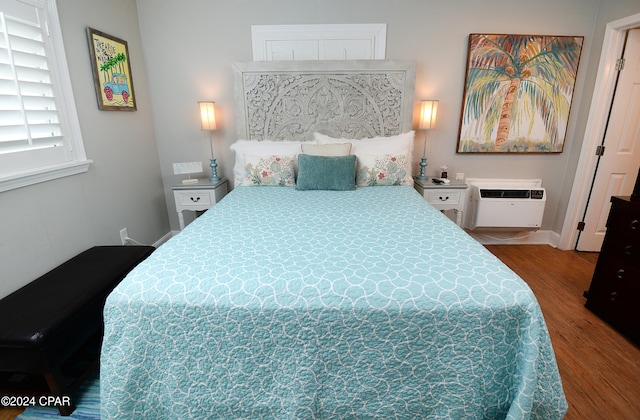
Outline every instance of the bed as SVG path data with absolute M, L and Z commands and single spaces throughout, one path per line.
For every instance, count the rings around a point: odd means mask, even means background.
M 404 162 L 394 160 L 393 182 L 376 184 L 360 169 L 371 146 L 379 154 L 404 143 L 410 133 L 415 62 L 378 62 L 316 63 L 247 63 L 235 66 L 239 141 L 235 146 L 234 188 L 226 197 L 162 246 L 127 276 L 105 303 L 105 331 L 101 359 L 101 418 L 420 418 L 449 419 L 466 418 L 563 419 L 567 405 L 544 317 L 533 293 L 513 272 L 413 190 Z M 351 137 L 349 154 L 322 155 L 285 164 L 288 148 L 322 146 L 333 153 Z M 351 185 L 319 182 L 318 164 L 337 173 L 346 168 L 358 175 Z M 260 154 L 289 169 L 260 178 L 251 166 L 260 164 L 242 150 Z M 357 138 L 378 136 L 378 143 L 358 143 Z M 294 173 L 294 187 L 287 184 L 288 172 Z

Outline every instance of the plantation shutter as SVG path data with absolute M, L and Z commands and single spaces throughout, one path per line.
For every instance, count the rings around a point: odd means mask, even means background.
M 46 29 L 41 24 L 44 20 L 40 13 L 36 13 L 37 22 L 30 22 L 0 12 L 0 154 L 16 154 L 3 170 L 13 167 L 17 170 L 64 162 L 66 155 L 63 145 L 63 140 L 50 69 L 49 61 Z
M 33 23 L 22 21 L 0 12 L 0 32 L 2 36 L 0 47 L 0 94 L 2 110 L 0 133 L 3 152 L 19 149 L 49 147 L 62 144 L 60 127 L 44 41 L 45 36 L 42 28 Z
M 57 10 L 56 0 L 0 0 L 0 192 L 85 172 L 92 161 L 86 158 L 66 57 Z

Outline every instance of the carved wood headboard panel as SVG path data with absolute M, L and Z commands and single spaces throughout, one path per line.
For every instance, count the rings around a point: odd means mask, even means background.
M 335 137 L 358 138 L 395 135 L 411 130 L 414 99 L 415 75 L 415 61 L 377 60 L 354 60 L 350 61 L 282 61 L 234 63 L 235 83 L 236 124 L 238 139 L 257 140 L 293 140 L 308 141 L 313 140 L 313 132 L 318 132 Z

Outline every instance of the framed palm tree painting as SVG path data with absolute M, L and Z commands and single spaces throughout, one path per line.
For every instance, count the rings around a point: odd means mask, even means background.
M 562 153 L 573 93 L 583 41 L 581 36 L 470 34 L 463 105 L 457 148 L 457 153 Z
M 137 110 L 133 85 L 127 42 L 123 40 L 91 28 L 86 28 L 89 40 L 94 82 L 98 101 L 99 110 L 116 110 L 133 111 Z

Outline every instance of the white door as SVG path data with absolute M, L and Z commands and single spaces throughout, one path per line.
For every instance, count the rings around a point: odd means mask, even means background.
M 640 165 L 640 28 L 629 31 L 624 54 L 624 68 L 621 70 L 603 144 L 605 148 L 604 154 L 599 160 L 590 198 L 587 207 L 584 220 L 585 226 L 579 237 L 576 250 L 600 252 L 606 229 L 606 224 L 610 208 L 610 199 L 612 195 L 626 196 L 631 195 Z

